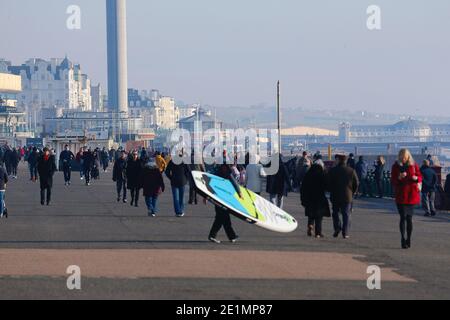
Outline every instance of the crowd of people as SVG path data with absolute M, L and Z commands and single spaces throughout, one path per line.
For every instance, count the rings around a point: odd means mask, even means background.
M 83 147 L 74 155 L 67 144 L 59 156 L 59 165 L 63 172 L 65 186 L 71 186 L 73 166 L 78 166 L 79 173 L 86 186 L 90 186 L 93 180 L 100 179 L 100 171 L 106 173 L 112 164 L 112 178 L 115 183 L 118 202 L 128 203 L 128 193 L 131 198 L 131 206 L 139 207 L 139 199 L 142 192 L 149 217 L 155 217 L 158 213 L 158 198 L 166 189 L 163 174 L 170 180 L 174 212 L 177 217 L 183 217 L 185 213 L 185 200 L 186 188 L 189 187 L 189 205 L 197 205 L 199 201 L 191 171 L 207 171 L 230 181 L 241 197 L 241 185 L 261 196 L 265 180 L 269 201 L 283 209 L 285 196 L 296 189 L 300 192 L 300 199 L 307 218 L 307 235 L 311 237 L 324 238 L 322 225 L 324 217 L 332 217 L 335 239 L 341 235 L 345 240 L 350 237 L 351 220 L 354 198 L 367 196 L 369 164 L 362 155 L 356 160 L 352 153 L 348 156 L 341 154 L 335 155 L 335 164 L 326 166 L 320 153 L 310 155 L 306 152 L 293 163 L 285 163 L 280 155 L 279 168 L 275 175 L 267 175 L 265 166 L 258 162 L 241 165 L 224 163 L 213 166 L 206 166 L 202 164 L 179 164 L 172 161 L 170 155 L 141 148 L 128 152 L 120 146 L 117 150 Z M 391 182 L 395 192 L 395 199 L 400 219 L 401 246 L 406 249 L 411 247 L 414 208 L 421 203 L 427 217 L 436 215 L 435 201 L 438 188 L 438 179 L 430 157 L 419 167 L 408 150 L 402 149 L 391 171 Z M 0 149 L 0 216 L 8 217 L 5 202 L 6 186 L 9 178 L 16 179 L 18 163 L 22 160 L 27 161 L 31 182 L 39 181 L 41 205 L 50 205 L 51 201 L 54 174 L 58 169 L 55 150 L 47 148 L 11 148 L 6 145 Z M 216 216 L 209 235 L 209 240 L 218 244 L 217 234 L 223 226 L 230 241 L 235 242 L 238 237 L 232 226 L 229 211 L 216 205 Z M 383 198 L 383 185 L 382 180 L 385 174 L 386 160 L 380 155 L 374 164 L 374 174 L 379 198 Z M 449 178 L 445 189 L 450 193 Z M 294 166 L 294 176 L 288 166 Z M 224 160 L 228 159 L 224 151 Z

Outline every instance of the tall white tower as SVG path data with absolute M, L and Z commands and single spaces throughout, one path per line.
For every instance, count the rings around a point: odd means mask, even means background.
M 108 65 L 108 102 L 109 110 L 128 114 L 128 78 L 127 61 L 127 37 L 126 14 L 126 0 L 106 0 L 107 18 L 107 53 L 108 57 L 107 61 Z

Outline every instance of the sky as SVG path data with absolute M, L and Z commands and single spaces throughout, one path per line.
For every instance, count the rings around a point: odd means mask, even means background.
M 128 0 L 128 39 L 129 87 L 141 89 L 159 88 L 163 94 L 172 96 L 187 103 L 201 103 L 221 107 L 236 106 L 275 105 L 276 81 L 281 80 L 282 106 L 345 110 L 365 110 L 395 113 L 448 115 L 450 101 L 450 1 L 446 0 L 308 0 Z M 0 0 L 0 57 L 19 64 L 32 57 L 48 58 L 69 56 L 74 62 L 78 62 L 94 82 L 107 86 L 105 0 Z M 369 31 L 366 26 L 368 6 L 374 4 L 381 8 L 381 30 Z M 78 5 L 81 9 L 81 30 L 69 30 L 66 26 L 68 5 Z

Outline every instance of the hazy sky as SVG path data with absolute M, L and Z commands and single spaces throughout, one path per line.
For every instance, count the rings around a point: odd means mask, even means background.
M 163 93 L 187 102 L 198 102 L 220 106 L 244 106 L 262 104 L 273 105 L 275 98 L 275 84 L 278 79 L 282 81 L 282 102 L 284 106 L 375 110 L 399 113 L 446 114 L 450 106 L 450 0 L 308 0 L 128 0 L 128 12 L 129 86 L 141 89 L 159 88 Z M 0 56 L 19 64 L 31 57 L 62 57 L 67 53 L 72 60 L 79 62 L 94 82 L 101 82 L 106 88 L 106 39 L 105 0 L 0 0 Z M 366 27 L 366 8 L 372 4 L 380 5 L 382 12 L 382 31 L 369 31 Z M 74 31 L 66 29 L 66 8 L 71 4 L 80 5 L 82 12 L 82 29 Z

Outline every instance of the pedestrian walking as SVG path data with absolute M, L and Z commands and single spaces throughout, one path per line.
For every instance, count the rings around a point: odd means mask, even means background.
M 143 193 L 149 216 L 154 217 L 158 214 L 158 198 L 165 190 L 165 186 L 161 171 L 157 166 L 154 160 L 147 163 L 142 170 L 141 179 L 141 184 L 143 189 Z
M 2 217 L 8 218 L 8 213 L 6 208 L 5 201 L 6 188 L 8 181 L 8 176 L 5 169 L 1 166 L 0 167 L 0 218 L 4 218 Z
M 123 203 L 127 203 L 127 176 L 126 172 L 127 168 L 127 157 L 126 153 L 123 149 L 121 152 L 121 156 L 115 161 L 113 169 L 113 181 L 116 182 L 117 198 L 118 203 L 121 199 L 121 193 L 122 195 L 122 199 Z
M 229 210 L 220 206 L 216 205 L 215 208 L 215 219 L 211 228 L 208 239 L 214 243 L 220 244 L 222 242 L 217 239 L 217 235 L 221 228 L 223 227 L 230 242 L 234 243 L 237 241 L 238 237 L 232 226 L 230 214 Z M 217 168 L 216 175 L 231 182 L 239 197 L 242 199 L 242 195 L 241 190 L 239 185 L 233 176 L 232 171 L 230 166 L 226 164 L 222 164 Z M 204 199 L 205 204 L 207 199 Z
M 60 160 L 62 164 L 65 184 L 65 186 L 69 186 L 71 184 L 71 180 L 72 162 L 75 158 L 74 154 L 71 152 L 68 145 L 65 145 L 65 149 L 61 152 L 60 156 Z
M 90 186 L 91 180 L 91 176 L 94 165 L 95 160 L 94 155 L 90 147 L 87 150 L 83 152 L 82 161 L 83 159 L 83 173 L 85 181 L 85 186 Z
M 142 167 L 142 163 L 140 159 L 139 160 L 139 155 L 137 151 L 133 151 L 130 159 L 128 160 L 127 165 L 126 173 L 127 177 L 127 189 L 130 190 L 131 197 L 131 201 L 130 205 L 133 206 L 138 207 L 139 195 L 141 186 L 140 182 L 141 182 Z
M 301 188 L 301 185 L 306 174 L 311 167 L 311 161 L 308 156 L 308 154 L 305 150 L 302 155 L 298 160 L 296 164 L 295 175 L 295 181 L 298 188 Z
M 436 198 L 436 193 L 438 190 L 438 177 L 434 169 L 430 165 L 429 160 L 424 160 L 423 164 L 420 170 L 423 178 L 422 189 L 421 193 L 422 199 L 422 206 L 425 212 L 425 217 L 435 216 L 436 214 L 435 202 Z
M 263 165 L 259 163 L 259 159 L 257 158 L 254 164 L 251 163 L 247 166 L 246 171 L 246 179 L 245 184 L 246 188 L 250 190 L 259 195 L 261 195 L 262 189 L 263 179 L 267 176 L 265 171 Z
M 172 193 L 175 212 L 177 217 L 182 217 L 185 215 L 184 208 L 185 208 L 184 199 L 185 189 L 188 182 L 191 177 L 190 168 L 183 162 L 180 164 L 176 164 L 172 159 L 167 166 L 165 172 L 171 183 Z M 180 159 L 183 157 L 180 155 Z
M 198 203 L 197 193 L 194 180 L 192 174 L 190 174 L 189 177 L 189 199 L 188 204 L 193 205 L 193 204 L 197 205 Z M 191 164 L 189 165 L 190 171 L 197 171 L 204 172 L 206 171 L 205 167 L 203 163 L 197 163 L 196 165 L 194 155 L 192 155 L 191 158 Z
M 77 154 L 76 155 L 76 162 L 78 163 L 80 175 L 80 179 L 83 180 L 84 178 L 84 172 L 83 159 L 83 155 L 85 151 L 85 148 L 80 148 Z
M 359 194 L 356 195 L 358 196 L 367 197 L 369 194 L 369 181 L 368 176 L 369 172 L 369 166 L 367 162 L 365 160 L 363 156 L 360 156 L 355 166 L 355 170 L 358 177 L 359 183 Z
M 391 181 L 395 191 L 395 199 L 400 217 L 401 246 L 403 249 L 407 249 L 411 247 L 411 240 L 413 229 L 413 223 L 414 207 L 421 203 L 420 192 L 422 181 L 422 175 L 419 168 L 408 149 L 402 149 L 399 153 L 397 162 L 393 166 L 391 172 L 392 172 Z
M 10 154 L 11 160 L 10 158 L 11 166 L 11 171 L 12 177 L 13 179 L 17 179 L 17 172 L 18 166 L 20 162 L 20 155 L 19 151 L 15 148 L 13 148 L 11 153 Z
M 386 162 L 383 156 L 378 156 L 376 161 L 374 165 L 374 173 L 377 190 L 378 196 L 380 199 L 383 198 L 384 192 L 383 180 L 384 176 L 385 166 Z
M 37 147 L 33 147 L 32 151 L 30 153 L 27 158 L 28 165 L 30 176 L 30 181 L 36 182 L 38 180 L 37 165 L 39 155 Z
M 164 172 L 166 170 L 167 164 L 166 160 L 164 158 L 160 152 L 156 152 L 156 154 L 155 158 L 157 167 L 159 168 L 161 172 Z
M 332 205 L 332 212 L 334 231 L 333 237 L 337 238 L 342 231 L 343 239 L 349 239 L 349 234 L 351 222 L 351 210 L 354 196 L 358 189 L 359 183 L 355 170 L 354 170 L 346 164 L 347 160 L 345 155 L 337 155 L 337 165 L 330 170 L 328 176 L 328 186 L 330 193 L 330 198 Z M 340 213 L 343 217 L 341 222 Z
M 109 165 L 109 154 L 106 148 L 107 147 L 103 147 L 102 152 L 101 150 L 100 155 L 101 165 L 104 173 L 108 172 L 107 171 L 107 169 Z
M 322 232 L 322 225 L 323 217 L 331 217 L 329 202 L 326 196 L 327 186 L 327 176 L 324 167 L 323 161 L 317 159 L 305 175 L 300 190 L 302 206 L 305 208 L 305 214 L 308 219 L 307 235 L 311 237 L 314 230 L 315 238 L 323 238 L 324 236 Z
M 43 149 L 43 154 L 39 157 L 37 165 L 37 170 L 39 175 L 40 185 L 40 193 L 41 205 L 45 205 L 45 203 L 50 206 L 53 183 L 53 178 L 54 174 L 57 170 L 54 155 L 51 155 L 50 151 L 47 147 Z
M 267 180 L 266 191 L 269 194 L 270 200 L 272 203 L 283 210 L 284 198 L 288 196 L 288 192 L 291 190 L 289 174 L 287 169 L 284 163 L 281 155 L 279 155 L 279 166 L 278 170 L 276 174 L 267 176 Z

